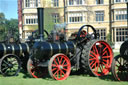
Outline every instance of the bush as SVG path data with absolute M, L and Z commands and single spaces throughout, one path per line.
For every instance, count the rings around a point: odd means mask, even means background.
M 112 48 L 114 44 L 115 43 L 110 40 L 110 37 L 112 37 L 110 34 L 110 32 L 107 36 L 107 41 Z

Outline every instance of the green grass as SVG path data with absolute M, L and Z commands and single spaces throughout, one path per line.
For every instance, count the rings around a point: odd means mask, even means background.
M 87 75 L 72 75 L 67 79 L 63 81 L 59 81 L 53 80 L 50 78 L 41 79 L 37 79 L 26 77 L 27 76 L 22 73 L 20 73 L 19 76 L 15 77 L 0 77 L 0 85 L 128 85 L 128 82 L 123 82 L 113 81 L 113 79 L 111 75 L 106 76 L 101 78 L 95 77 L 91 77 Z
M 119 55 L 119 54 L 120 53 L 116 52 L 115 51 L 114 56 Z
M 29 78 L 31 77 L 26 73 L 28 72 L 23 73 L 25 72 L 20 72 L 18 76 L 14 77 L 2 77 L 4 76 L 0 75 L 0 85 L 128 85 L 128 82 L 122 82 L 114 81 L 114 79 L 112 75 L 111 76 L 111 72 L 109 75 L 103 77 L 97 78 L 99 77 L 92 77 L 88 75 L 70 75 L 67 79 L 63 81 L 59 81 L 53 80 L 53 79 L 49 77 L 44 79 L 40 78 L 42 79 Z M 118 53 L 115 53 L 116 56 Z

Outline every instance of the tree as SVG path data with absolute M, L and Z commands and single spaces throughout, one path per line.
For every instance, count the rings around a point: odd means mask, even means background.
M 5 17 L 6 16 L 2 13 L 0 13 L 0 41 L 4 41 L 7 40 L 12 37 L 16 40 L 18 39 L 18 34 L 19 36 L 18 29 L 18 20 L 16 19 L 7 20 Z
M 3 41 L 5 37 L 6 33 L 5 32 L 6 26 L 5 21 L 6 23 L 5 15 L 2 13 L 0 13 L 0 41 Z
M 0 13 L 0 25 L 4 24 L 5 20 L 5 15 L 2 13 Z
M 7 37 L 6 35 L 7 39 L 13 38 L 14 40 L 18 40 L 19 36 L 18 38 L 19 34 L 18 29 L 18 20 L 16 19 L 12 19 L 10 20 L 6 20 L 5 25 L 6 23 L 6 33 Z
M 111 36 L 109 32 L 107 35 L 107 41 L 111 47 L 112 46 L 115 44 L 111 41 L 110 36 Z

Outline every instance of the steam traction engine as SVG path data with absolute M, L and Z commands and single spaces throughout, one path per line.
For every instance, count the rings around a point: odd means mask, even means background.
M 26 69 L 26 65 L 29 57 L 29 52 L 30 44 L 26 43 L 22 43 L 18 42 L 8 43 L 6 41 L 4 42 L 0 42 L 0 73 L 5 76 L 15 76 L 17 75 L 21 68 L 21 65 L 23 69 Z M 22 4 L 22 0 L 18 0 L 18 14 L 19 12 L 18 16 L 19 14 L 18 18 L 19 20 L 18 19 L 19 23 L 19 30 L 21 30 L 22 26 L 22 6 L 21 8 Z
M 115 80 L 122 81 L 128 81 L 128 40 L 126 41 L 121 45 L 120 50 L 120 54 L 114 57 L 112 64 L 112 75 L 114 76 Z
M 111 47 L 105 41 L 101 40 L 97 40 L 98 35 L 96 32 L 95 28 L 94 28 L 90 25 L 85 25 L 81 27 L 76 35 L 74 35 L 75 37 L 68 40 L 66 40 L 64 35 L 58 36 L 58 39 L 55 39 L 57 33 L 55 33 L 55 32 L 48 36 L 48 39 L 44 39 L 44 18 L 43 13 L 44 15 L 44 9 L 42 8 L 38 8 L 38 17 L 39 31 L 40 37 L 34 44 L 32 49 L 30 53 L 30 57 L 28 61 L 27 67 L 29 74 L 33 77 L 37 78 L 41 78 L 48 74 L 47 73 L 48 71 L 50 75 L 53 79 L 60 80 L 65 80 L 69 75 L 71 70 L 74 66 L 78 68 L 81 72 L 87 72 L 91 75 L 100 76 L 106 75 L 109 73 L 112 61 L 113 53 Z M 94 33 L 90 34 L 86 31 L 82 30 L 86 27 L 86 29 L 92 28 L 90 29 L 94 31 L 92 32 Z
M 29 45 L 26 43 L 0 43 L 0 71 L 2 75 L 7 76 L 15 76 L 17 75 L 21 68 L 21 65 L 25 70 L 27 62 L 29 57 L 28 58 L 29 54 Z
M 33 35 L 37 34 L 37 30 L 33 32 L 32 33 L 32 34 L 25 43 L 21 43 L 20 41 L 15 42 L 3 41 L 5 42 L 0 42 L 0 73 L 4 76 L 16 76 L 20 71 L 22 66 L 22 68 L 25 72 L 27 69 L 27 62 L 29 58 L 29 55 L 30 49 L 35 41 L 36 37 Z M 49 34 L 46 32 L 45 30 L 46 34 Z

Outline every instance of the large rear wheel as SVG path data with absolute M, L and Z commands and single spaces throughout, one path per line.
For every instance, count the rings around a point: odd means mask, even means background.
M 82 49 L 81 63 L 85 64 L 84 65 L 83 67 L 85 71 L 89 73 L 90 75 L 99 76 L 107 75 L 110 71 L 111 67 L 111 65 L 113 57 L 113 53 L 111 48 L 109 44 L 106 42 L 102 40 L 92 40 L 90 41 L 85 45 L 83 51 Z

